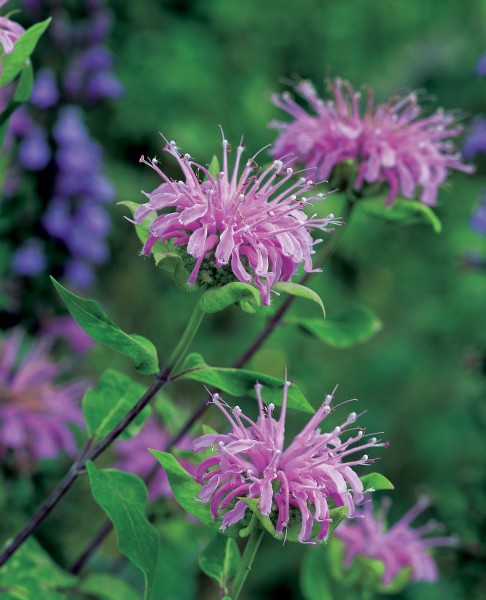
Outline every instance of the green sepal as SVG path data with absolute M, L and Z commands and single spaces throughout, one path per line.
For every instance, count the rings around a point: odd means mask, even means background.
M 145 585 L 144 599 L 150 599 L 152 583 L 155 573 L 159 548 L 159 535 L 156 529 L 148 520 L 145 514 L 145 508 L 147 501 L 147 489 L 142 479 L 136 475 L 115 469 L 98 469 L 93 462 L 87 461 L 86 466 L 90 481 L 92 494 L 95 500 L 105 512 L 113 524 L 116 532 L 119 550 L 143 573 Z
M 372 310 L 365 306 L 356 306 L 344 312 L 325 319 L 298 317 L 291 317 L 287 322 L 297 325 L 321 341 L 330 346 L 337 348 L 348 348 L 368 340 L 381 330 L 382 326 L 381 322 Z
M 288 282 L 281 282 L 274 285 L 273 288 L 276 291 L 280 293 L 285 293 L 297 297 L 311 301 L 319 305 L 322 311 L 324 319 L 326 317 L 326 313 L 324 305 L 322 300 L 318 294 L 313 290 L 305 286 L 296 283 Z
M 394 485 L 387 478 L 379 473 L 374 472 L 363 476 L 360 478 L 366 492 L 367 491 L 394 490 Z
M 201 310 L 207 313 L 213 313 L 221 311 L 237 302 L 244 312 L 252 314 L 256 312 L 261 303 L 261 295 L 257 288 L 248 284 L 237 282 L 233 282 L 220 287 L 211 288 L 204 292 L 199 301 Z
M 208 166 L 208 170 L 215 181 L 217 177 L 217 176 L 221 169 L 220 170 L 220 165 L 218 157 L 214 154 Z
M 186 358 L 180 369 L 180 373 L 172 378 L 191 379 L 215 387 L 235 397 L 240 397 L 250 395 L 255 396 L 254 386 L 257 382 L 264 386 L 263 396 L 267 404 L 272 403 L 281 407 L 283 395 L 284 380 L 249 370 L 229 368 L 212 367 L 206 364 L 203 357 L 197 353 L 191 353 Z M 309 413 L 315 413 L 314 409 L 297 386 L 293 383 L 288 390 L 287 407 Z
M 136 370 L 145 375 L 153 374 L 159 371 L 156 347 L 147 339 L 139 335 L 126 333 L 110 320 L 96 301 L 79 297 L 66 289 L 51 276 L 51 280 L 73 318 L 91 337 L 109 348 L 127 356 L 133 360 Z
M 428 206 L 416 200 L 396 198 L 390 206 L 385 206 L 383 197 L 379 197 L 360 201 L 358 205 L 368 216 L 384 220 L 390 222 L 395 222 L 406 225 L 421 223 L 430 224 L 436 233 L 442 232 L 442 223 L 434 211 Z
M 226 537 L 218 533 L 208 544 L 203 550 L 199 558 L 199 564 L 202 571 L 209 577 L 216 580 L 222 593 L 227 593 L 227 586 L 228 582 L 235 574 L 240 563 L 241 557 L 236 541 L 232 538 Z
M 14 44 L 14 51 L 10 54 L 5 54 L 1 57 L 2 65 L 2 71 L 0 79 L 0 88 L 5 86 L 9 83 L 14 80 L 24 67 L 26 62 L 33 52 L 40 38 L 49 25 L 52 19 L 49 18 L 44 21 L 37 23 L 28 29 L 18 38 Z

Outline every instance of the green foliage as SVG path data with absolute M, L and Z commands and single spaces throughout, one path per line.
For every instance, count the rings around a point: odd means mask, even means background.
M 0 115 L 0 144 L 3 144 L 8 130 L 9 117 L 21 106 L 29 100 L 31 94 L 34 81 L 34 76 L 32 66 L 29 62 L 21 71 L 15 92 L 12 99 Z M 0 176 L 0 182 L 3 182 L 3 172 Z
M 378 473 L 370 473 L 360 478 L 363 484 L 365 491 L 371 491 L 390 490 L 394 489 L 394 485 L 384 476 Z
M 218 157 L 214 154 L 208 167 L 209 174 L 210 173 L 214 179 L 216 179 L 217 175 L 221 171 Z
M 206 364 L 202 356 L 197 353 L 192 353 L 186 357 L 179 374 L 174 378 L 191 379 L 215 387 L 236 397 L 254 395 L 254 387 L 257 382 L 263 385 L 265 389 L 263 395 L 266 402 L 281 406 L 282 402 L 284 384 L 283 380 L 260 373 L 243 369 L 212 367 Z M 296 385 L 292 384 L 289 389 L 287 403 L 288 407 L 308 413 L 316 412 Z
M 139 224 L 133 224 L 137 235 L 142 244 L 146 244 L 145 243 L 150 236 L 149 227 L 151 223 L 155 217 L 155 213 L 151 213 Z M 132 217 L 139 208 L 140 208 L 141 204 L 131 201 L 122 201 L 117 203 L 120 205 L 125 206 L 130 210 Z
M 61 600 L 67 598 L 67 590 L 76 587 L 77 578 L 68 574 L 60 568 L 33 538 L 29 538 L 3 567 L 0 572 L 0 587 L 1 597 L 7 600 L 29 600 L 45 598 L 49 600 Z
M 204 549 L 201 554 L 199 560 L 199 564 L 202 571 L 208 576 L 216 580 L 222 593 L 228 593 L 227 583 L 235 574 L 238 568 L 241 557 L 238 547 L 234 539 L 217 534 Z
M 68 309 L 71 315 L 80 326 L 95 340 L 116 351 L 129 357 L 134 361 L 136 369 L 142 374 L 153 374 L 159 371 L 157 353 L 155 347 L 150 341 L 139 335 L 125 333 L 114 323 L 110 320 L 96 301 L 79 297 L 66 289 L 51 276 L 52 282 Z
M 89 595 L 90 598 L 95 598 L 98 600 L 140 600 L 139 593 L 121 579 L 111 574 L 105 573 L 93 573 L 83 580 L 79 586 L 78 590 L 83 594 Z
M 442 230 L 442 225 L 440 220 L 433 210 L 428 206 L 416 200 L 398 198 L 389 206 L 385 206 L 383 196 L 377 198 L 369 199 L 358 202 L 358 207 L 364 211 L 369 216 L 389 222 L 395 222 L 404 225 L 423 223 L 431 225 L 434 231 L 439 234 Z
M 0 87 L 3 87 L 12 81 L 17 77 L 24 67 L 25 63 L 29 58 L 33 52 L 40 38 L 51 22 L 51 17 L 43 22 L 37 23 L 25 31 L 25 33 L 14 43 L 14 49 L 12 53 L 1 57 L 2 67 L 2 71 L 0 79 Z
M 326 314 L 324 305 L 319 295 L 311 289 L 305 286 L 296 283 L 288 282 L 281 282 L 274 285 L 273 288 L 276 291 L 280 293 L 284 293 L 298 297 L 304 299 L 309 300 L 318 304 L 322 310 L 323 316 L 325 319 Z
M 107 370 L 101 376 L 97 387 L 88 390 L 83 399 L 83 412 L 88 431 L 94 442 L 105 436 L 127 413 L 136 403 L 146 390 L 143 386 L 133 381 L 128 377 L 114 370 Z M 151 408 L 147 406 L 143 410 L 120 436 L 123 440 L 136 435 L 151 412 Z
M 335 600 L 328 583 L 327 572 L 323 569 L 323 565 L 326 558 L 327 547 L 318 546 L 308 550 L 302 565 L 300 576 L 300 582 L 301 590 L 305 600 Z
M 199 301 L 201 310 L 207 313 L 213 313 L 221 311 L 237 302 L 244 312 L 252 314 L 256 312 L 261 303 L 261 298 L 260 293 L 255 287 L 248 284 L 237 282 L 233 282 L 220 287 L 214 287 L 204 292 Z
M 150 523 L 145 515 L 145 507 L 147 500 L 147 493 L 146 486 L 140 478 L 132 474 L 113 469 L 100 470 L 89 460 L 87 467 L 93 496 L 95 500 L 103 509 L 113 524 L 116 532 L 119 550 L 136 566 L 143 572 L 145 584 L 145 598 L 150 599 L 152 582 L 155 572 L 159 547 L 159 536 L 157 531 Z
M 342 313 L 324 320 L 322 319 L 299 317 L 292 317 L 289 322 L 296 324 L 315 337 L 326 344 L 338 348 L 348 348 L 366 341 L 376 334 L 382 327 L 382 323 L 370 308 L 363 306 L 357 306 Z

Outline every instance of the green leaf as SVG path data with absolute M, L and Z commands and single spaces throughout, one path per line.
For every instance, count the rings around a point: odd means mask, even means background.
M 342 521 L 348 517 L 349 510 L 345 507 L 337 507 L 330 510 L 330 515 L 331 521 L 328 534 L 325 541 L 327 541 Z
M 153 344 L 142 336 L 126 333 L 110 320 L 96 301 L 79 297 L 66 289 L 51 276 L 53 284 L 76 322 L 95 340 L 118 352 L 127 356 L 134 361 L 136 369 L 142 374 L 153 374 L 159 372 L 157 353 Z
M 378 473 L 370 473 L 365 475 L 360 478 L 363 484 L 365 491 L 393 490 L 394 486 L 386 477 Z
M 156 212 L 150 214 L 139 224 L 134 224 L 135 231 L 140 241 L 144 244 L 150 236 L 149 227 L 152 222 L 156 216 Z M 135 213 L 142 205 L 132 201 L 123 201 L 116 203 L 119 205 L 126 206 L 130 211 L 133 217 Z
M 418 201 L 409 199 L 396 199 L 391 206 L 385 206 L 382 196 L 377 198 L 362 200 L 357 205 L 369 216 L 391 222 L 396 222 L 404 224 L 427 223 L 431 225 L 436 233 L 440 233 L 442 229 L 441 221 L 430 207 Z
M 40 38 L 51 22 L 51 18 L 48 18 L 47 20 L 37 23 L 25 31 L 25 33 L 15 42 L 13 52 L 7 55 L 5 54 L 1 57 L 2 65 L 2 71 L 0 79 L 0 87 L 3 87 L 13 80 L 20 72 L 23 68 L 26 61 L 33 52 Z
M 208 171 L 216 181 L 217 176 L 221 169 L 220 168 L 219 160 L 217 156 L 213 155 L 212 159 L 209 165 L 208 166 Z
M 383 585 L 380 583 L 377 587 L 377 592 L 385 594 L 395 594 L 400 592 L 410 583 L 412 578 L 413 568 L 411 567 L 405 567 L 398 573 L 388 585 Z
M 124 581 L 116 576 L 106 573 L 95 573 L 88 576 L 81 584 L 78 589 L 83 592 L 99 600 L 140 600 L 139 593 Z
M 103 509 L 113 524 L 116 532 L 119 550 L 137 567 L 143 572 L 145 583 L 145 598 L 150 598 L 151 587 L 157 563 L 157 558 L 159 547 L 159 536 L 157 531 L 148 520 L 145 514 L 145 507 L 147 500 L 147 491 L 144 482 L 136 475 L 113 469 L 100 470 L 89 460 L 86 465 L 90 481 L 92 493 L 95 500 Z
M 287 321 L 298 325 L 321 341 L 331 346 L 338 348 L 348 348 L 368 340 L 382 328 L 382 324 L 372 310 L 364 306 L 356 306 L 341 314 L 323 319 L 297 317 L 293 317 Z
M 254 387 L 257 382 L 261 383 L 265 388 L 263 395 L 266 402 L 281 406 L 282 402 L 284 384 L 283 380 L 260 373 L 242 369 L 212 367 L 206 364 L 202 356 L 197 353 L 192 353 L 186 357 L 181 369 L 181 373 L 175 377 L 194 380 L 217 388 L 236 397 L 250 395 L 254 396 Z M 289 408 L 309 413 L 315 413 L 313 408 L 296 385 L 292 384 L 288 391 L 287 404 Z
M 196 500 L 202 487 L 177 461 L 173 455 L 169 453 L 153 450 L 149 450 L 158 461 L 164 469 L 167 475 L 171 489 L 177 502 L 190 514 L 194 516 L 206 525 L 213 525 L 213 518 L 210 513 L 209 505 Z
M 258 289 L 248 284 L 237 282 L 233 282 L 220 287 L 212 288 L 204 292 L 199 301 L 201 310 L 207 313 L 214 313 L 223 310 L 227 307 L 238 302 L 243 311 L 249 313 L 254 313 L 261 303 L 261 296 Z
M 77 579 L 60 568 L 34 538 L 28 538 L 16 553 L 2 568 L 0 572 L 0 586 L 2 598 L 17 598 L 30 600 L 36 598 L 43 598 L 55 600 L 67 598 L 61 589 L 69 589 L 76 585 Z
M 228 581 L 234 576 L 238 568 L 241 559 L 238 547 L 234 539 L 217 534 L 204 549 L 199 558 L 199 564 L 202 571 L 208 576 L 216 580 L 218 583 L 222 592 L 226 594 Z
M 107 370 L 101 376 L 97 387 L 88 390 L 83 399 L 83 412 L 89 435 L 94 438 L 95 442 L 105 436 L 128 412 L 145 392 L 145 387 L 133 381 L 125 375 L 113 370 Z M 138 433 L 151 411 L 151 407 L 146 407 L 135 419 L 120 437 L 124 439 L 132 437 Z
M 9 119 L 14 112 L 27 101 L 30 97 L 34 81 L 32 65 L 28 63 L 21 72 L 15 92 L 13 97 L 5 109 L 0 115 L 0 146 L 2 146 L 8 131 L 8 127 Z M 4 173 L 2 173 L 2 182 L 4 178 Z M 5 170 L 2 164 L 2 171 Z
M 334 600 L 328 582 L 328 576 L 325 567 L 326 554 L 327 548 L 320 546 L 318 547 L 309 547 L 304 558 L 300 574 L 300 587 L 305 600 Z
M 321 298 L 316 292 L 309 288 L 305 286 L 296 283 L 288 282 L 281 282 L 274 285 L 273 288 L 276 291 L 280 293 L 284 293 L 308 300 L 314 302 L 319 305 L 322 311 L 324 319 L 326 316 L 325 308 Z

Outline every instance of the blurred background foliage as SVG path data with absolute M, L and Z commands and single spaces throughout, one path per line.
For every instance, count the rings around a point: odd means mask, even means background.
M 251 362 L 252 368 L 281 377 L 285 368 L 315 406 L 338 383 L 337 403 L 358 396 L 367 432 L 384 431 L 390 447 L 381 453 L 377 468 L 395 483 L 393 518 L 403 514 L 422 492 L 435 498 L 431 515 L 462 540 L 458 550 L 439 550 L 442 579 L 437 585 L 414 584 L 396 598 L 402 600 L 480 600 L 486 585 L 486 488 L 485 323 L 486 273 L 470 266 L 464 256 L 472 250 L 486 254 L 485 237 L 469 229 L 469 220 L 486 186 L 486 171 L 481 161 L 473 178 L 456 174 L 447 189 L 442 190 L 437 211 L 444 224 L 439 236 L 428 225 L 399 226 L 372 219 L 356 210 L 347 228 L 339 251 L 322 273 L 313 277 L 311 286 L 322 295 L 329 317 L 359 302 L 370 306 L 383 321 L 383 329 L 371 341 L 344 351 L 327 347 L 289 324 L 277 332 Z M 422 90 L 425 105 L 459 109 L 467 126 L 474 115 L 486 110 L 486 81 L 474 76 L 474 65 L 486 49 L 486 1 L 443 0 L 301 0 L 297 2 L 197 0 L 109 0 L 116 17 L 109 44 L 116 57 L 116 72 L 126 91 L 123 98 L 89 110 L 89 127 L 104 146 L 109 173 L 117 191 L 117 200 L 143 201 L 140 190 L 150 191 L 159 183 L 155 174 L 137 162 L 141 154 L 159 157 L 164 169 L 176 176 L 175 161 L 161 153 L 161 132 L 203 164 L 220 150 L 219 124 L 233 143 L 243 134 L 250 154 L 275 138 L 267 123 L 282 116 L 268 100 L 268 92 L 283 90 L 297 78 L 311 78 L 322 92 L 324 77 L 347 77 L 355 87 L 368 83 L 381 101 L 395 91 Z M 122 207 L 112 205 L 111 260 L 99 271 L 96 295 L 108 313 L 122 328 L 150 337 L 164 357 L 178 340 L 195 298 L 181 291 L 147 259 L 138 256 L 140 246 Z M 194 526 L 161 520 L 160 528 L 169 541 L 162 552 L 159 588 L 161 598 L 187 599 L 214 595 L 211 585 L 197 580 Z M 301 598 L 298 581 L 300 559 L 309 548 L 267 540 L 247 582 L 244 598 Z M 73 558 L 102 520 L 101 510 L 79 500 L 88 497 L 87 482 L 80 482 L 50 522 L 41 529 L 41 540 L 64 564 Z M 193 347 L 211 364 L 226 366 L 243 351 L 263 325 L 263 317 L 245 315 L 235 308 L 206 319 Z M 10 525 L 16 525 L 52 484 L 52 467 L 45 467 L 41 492 L 25 490 L 27 500 L 19 501 Z M 95 347 L 83 368 L 94 375 L 107 365 L 128 369 L 128 363 L 103 349 Z M 201 400 L 204 391 L 198 383 L 186 383 L 169 388 L 172 399 L 188 408 Z M 90 563 L 95 570 L 113 565 L 114 539 Z M 336 193 L 323 204 L 322 212 L 339 214 L 342 199 Z M 293 312 L 308 315 L 317 308 L 296 301 Z M 301 427 L 304 418 L 296 414 L 289 419 L 289 433 Z M 347 411 L 344 407 L 329 418 L 338 422 Z M 130 577 L 139 577 L 127 567 L 117 566 Z M 211 408 L 207 414 L 216 424 L 218 417 Z

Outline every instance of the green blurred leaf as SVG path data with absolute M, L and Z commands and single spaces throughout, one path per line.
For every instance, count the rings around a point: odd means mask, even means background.
M 150 598 L 152 581 L 155 574 L 159 544 L 159 533 L 148 520 L 145 514 L 145 507 L 147 500 L 147 490 L 143 481 L 135 475 L 114 469 L 100 470 L 89 460 L 86 465 L 90 481 L 92 493 L 95 500 L 103 509 L 113 524 L 116 532 L 119 550 L 137 567 L 143 572 L 145 584 L 145 598 Z
M 96 441 L 105 436 L 127 413 L 136 403 L 145 391 L 145 387 L 133 381 L 128 377 L 114 370 L 107 370 L 101 376 L 97 387 L 88 390 L 83 399 L 83 411 L 86 424 L 90 435 Z M 152 410 L 147 406 L 133 421 L 120 437 L 125 440 L 137 434 Z
M 395 594 L 400 592 L 410 583 L 412 578 L 413 568 L 411 567 L 405 567 L 395 576 L 391 582 L 387 585 L 378 584 L 376 591 L 380 593 L 387 594 Z M 383 574 L 384 572 L 384 565 L 383 567 Z
M 28 63 L 21 72 L 15 92 L 12 99 L 0 115 L 0 147 L 2 146 L 8 131 L 9 119 L 14 112 L 27 101 L 30 97 L 34 81 L 32 65 Z M 1 174 L 0 178 L 3 183 L 6 169 L 6 164 L 1 164 Z
M 321 298 L 316 292 L 309 288 L 305 286 L 296 283 L 288 282 L 281 282 L 274 285 L 273 288 L 276 291 L 280 293 L 285 293 L 293 296 L 312 301 L 319 305 L 322 310 L 323 316 L 325 319 L 326 315 L 325 308 Z
M 213 313 L 221 311 L 230 306 L 238 302 L 243 311 L 249 313 L 254 313 L 261 303 L 261 297 L 258 289 L 248 284 L 237 282 L 233 282 L 220 287 L 212 288 L 204 292 L 199 301 L 201 309 L 207 313 Z
M 133 224 L 137 235 L 140 241 L 144 244 L 150 236 L 149 227 L 156 215 L 155 211 L 154 213 L 149 214 L 140 224 Z M 130 211 L 133 217 L 135 213 L 142 205 L 132 201 L 121 201 L 116 204 L 126 206 Z
M 0 588 L 2 592 L 1 597 L 6 599 L 10 598 L 31 600 L 45 598 L 49 600 L 65 599 L 68 595 L 61 593 L 63 589 L 73 588 L 77 582 L 77 578 L 67 573 L 56 564 L 34 538 L 29 538 L 18 550 L 14 556 L 3 566 L 0 572 Z
M 79 297 L 66 289 L 51 276 L 53 284 L 76 322 L 95 340 L 118 352 L 127 356 L 134 361 L 136 369 L 142 374 L 155 374 L 159 369 L 156 349 L 150 341 L 139 335 L 125 333 L 114 323 L 110 320 L 96 301 Z
M 323 319 L 297 317 L 293 317 L 287 321 L 298 325 L 321 341 L 331 346 L 338 348 L 348 348 L 360 343 L 365 342 L 373 336 L 382 328 L 382 324 L 373 311 L 367 307 L 363 306 L 357 306 L 337 315 Z
M 192 353 L 186 357 L 181 369 L 181 374 L 176 377 L 198 381 L 217 388 L 236 397 L 254 395 L 254 386 L 258 382 L 265 387 L 263 395 L 266 402 L 281 406 L 282 402 L 284 384 L 283 380 L 260 373 L 242 369 L 212 367 L 206 364 L 202 356 L 197 353 Z M 287 404 L 289 408 L 309 413 L 315 413 L 313 408 L 296 385 L 292 384 L 288 391 Z
M 49 25 L 52 19 L 48 18 L 47 20 L 37 23 L 25 31 L 25 33 L 15 42 L 12 54 L 5 54 L 1 57 L 2 65 L 2 71 L 0 79 L 0 87 L 3 87 L 13 80 L 22 70 L 26 61 L 33 52 L 40 38 Z
M 369 199 L 358 202 L 358 206 L 369 216 L 391 222 L 396 222 L 404 224 L 427 223 L 431 225 L 436 233 L 440 233 L 442 229 L 441 221 L 430 207 L 416 200 L 399 198 L 395 200 L 391 206 L 385 206 L 382 196 L 377 198 Z
M 328 577 L 326 569 L 324 568 L 326 557 L 327 548 L 320 546 L 316 547 L 309 547 L 304 558 L 300 574 L 300 587 L 305 600 L 334 600 L 328 582 Z
M 366 491 L 366 490 L 375 491 L 386 490 L 390 490 L 394 489 L 394 485 L 384 476 L 378 473 L 370 473 L 365 475 L 360 478 Z
M 130 586 L 123 580 L 111 574 L 105 573 L 94 573 L 84 579 L 78 589 L 82 592 L 89 595 L 99 600 L 140 600 L 139 594 L 135 589 Z
M 218 583 L 222 592 L 226 594 L 228 581 L 234 576 L 238 568 L 241 559 L 238 547 L 234 539 L 217 534 L 204 549 L 201 554 L 199 560 L 199 564 L 202 571 L 208 576 L 216 580 Z

